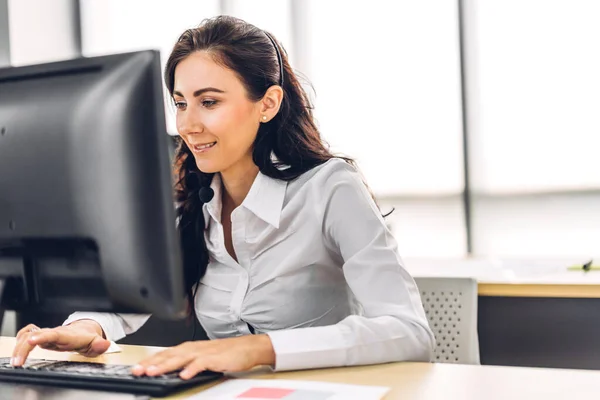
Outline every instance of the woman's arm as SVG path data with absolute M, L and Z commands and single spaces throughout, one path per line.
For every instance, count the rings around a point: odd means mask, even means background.
M 324 239 L 329 247 L 343 257 L 343 271 L 348 285 L 362 309 L 362 315 L 352 315 L 333 326 L 315 327 L 269 332 L 276 356 L 276 370 L 285 370 L 367 364 L 397 361 L 431 361 L 435 340 L 427 321 L 415 282 L 403 267 L 397 249 L 397 244 L 356 171 L 349 166 L 339 163 L 337 168 L 330 174 L 324 185 L 323 221 Z
M 135 332 L 143 326 L 152 314 L 120 314 L 106 313 L 84 312 L 75 312 L 69 316 L 62 326 L 67 325 L 79 320 L 92 320 L 98 323 L 102 329 L 104 337 L 109 340 L 116 341 L 126 336 Z

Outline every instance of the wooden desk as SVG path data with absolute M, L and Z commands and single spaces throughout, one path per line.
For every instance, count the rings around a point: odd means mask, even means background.
M 543 283 L 520 283 L 498 282 L 483 282 L 478 285 L 478 293 L 480 296 L 495 297 L 522 297 L 545 298 L 600 298 L 600 284 L 587 284 Z
M 435 399 L 452 400 L 538 399 L 553 400 L 562 400 L 567 398 L 596 400 L 600 389 L 600 372 L 590 371 L 480 366 L 416 363 L 394 363 L 372 366 L 278 373 L 259 370 L 237 375 L 241 377 L 256 379 L 287 379 L 385 386 L 392 388 L 385 400 L 406 400 L 410 399 L 429 400 Z M 161 348 L 122 345 L 123 352 L 101 356 L 94 359 L 89 359 L 73 354 L 51 352 L 37 349 L 32 353 L 32 357 L 41 358 L 79 361 L 86 360 L 109 363 L 132 364 Z M 14 338 L 0 338 L 0 357 L 10 356 L 14 343 Z M 203 390 L 215 383 L 184 392 L 170 399 L 180 399 Z

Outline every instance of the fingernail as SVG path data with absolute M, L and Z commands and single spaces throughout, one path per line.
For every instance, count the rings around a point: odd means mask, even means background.
M 28 340 L 32 341 L 36 341 L 37 340 L 37 336 L 33 336 Z
M 14 358 L 11 361 L 13 366 L 20 366 L 22 363 L 22 357 L 19 356 Z

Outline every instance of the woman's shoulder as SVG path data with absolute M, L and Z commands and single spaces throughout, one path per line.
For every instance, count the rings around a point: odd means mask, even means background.
M 290 195 L 309 188 L 318 189 L 319 193 L 324 194 L 333 191 L 335 187 L 341 184 L 361 185 L 362 181 L 358 171 L 354 165 L 341 158 L 335 157 L 321 164 L 302 174 L 288 185 L 288 191 Z
M 352 176 L 357 174 L 358 172 L 355 166 L 343 159 L 338 157 L 334 157 L 302 174 L 295 181 L 300 184 L 310 183 L 313 184 L 323 184 L 341 179 L 351 179 Z

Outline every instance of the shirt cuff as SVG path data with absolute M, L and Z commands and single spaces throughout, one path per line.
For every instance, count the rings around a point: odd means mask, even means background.
M 97 322 L 101 327 L 107 340 L 116 341 L 126 336 L 122 324 L 117 320 L 118 316 L 111 314 L 98 313 L 76 312 L 71 314 L 63 324 L 63 326 L 67 325 L 78 320 L 88 319 Z
M 335 367 L 346 365 L 347 351 L 346 339 L 343 331 L 346 327 L 342 325 L 333 325 L 329 326 L 303 328 L 268 332 L 276 357 L 275 371 L 281 371 L 320 368 Z

